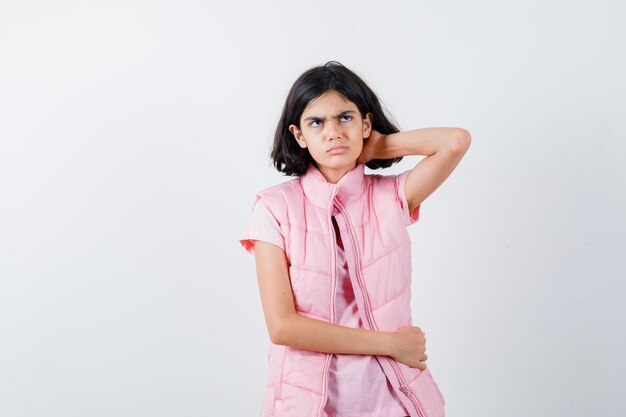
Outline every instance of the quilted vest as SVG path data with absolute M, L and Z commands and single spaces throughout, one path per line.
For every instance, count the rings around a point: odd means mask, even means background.
M 411 326 L 411 243 L 407 228 L 408 209 L 406 204 L 399 204 L 396 176 L 364 174 L 364 164 L 358 164 L 335 184 L 329 183 L 318 169 L 311 164 L 304 175 L 271 187 L 256 193 L 254 203 L 261 199 L 277 221 L 284 239 L 296 312 L 307 317 L 330 322 L 335 320 L 334 301 L 336 278 L 336 238 L 332 220 L 333 204 L 339 211 L 336 217 L 344 247 L 355 297 L 364 328 L 369 330 L 396 331 L 405 326 Z M 270 343 L 268 356 L 269 370 L 260 417 L 321 417 L 326 402 L 328 373 L 331 354 L 300 349 Z M 428 368 L 423 371 L 403 364 L 387 356 L 376 356 L 383 370 L 411 417 L 443 417 L 445 401 Z

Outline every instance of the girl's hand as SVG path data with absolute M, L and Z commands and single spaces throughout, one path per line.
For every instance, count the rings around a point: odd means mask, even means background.
M 374 159 L 378 159 L 379 150 L 382 146 L 384 144 L 384 140 L 387 135 L 384 135 L 373 129 L 372 129 L 369 137 L 363 139 L 363 147 L 362 151 L 360 155 L 357 159 L 357 164 L 363 163 L 364 164 Z
M 425 352 L 425 343 L 426 341 L 425 334 L 419 327 L 409 326 L 405 326 L 398 331 L 392 333 L 393 337 L 391 357 L 396 360 L 413 368 L 418 368 L 423 371 L 427 367 L 425 362 L 428 358 Z

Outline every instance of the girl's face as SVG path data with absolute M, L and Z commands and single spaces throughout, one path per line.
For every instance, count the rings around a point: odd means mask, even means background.
M 328 90 L 307 105 L 300 119 L 300 129 L 292 123 L 289 128 L 300 147 L 308 149 L 312 157 L 316 162 L 319 170 L 324 175 L 328 182 L 335 183 L 347 172 L 355 168 L 357 159 L 361 153 L 363 146 L 363 137 L 369 137 L 372 124 L 372 114 L 367 112 L 366 119 L 362 118 L 356 105 L 336 90 Z

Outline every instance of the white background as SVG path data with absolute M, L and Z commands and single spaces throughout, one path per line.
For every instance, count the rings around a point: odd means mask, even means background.
M 288 89 L 301 72 L 334 58 L 355 71 L 374 89 L 402 130 L 433 126 L 464 127 L 473 135 L 471 148 L 449 179 L 422 204 L 419 222 L 411 227 L 414 272 L 413 321 L 427 333 L 428 364 L 445 397 L 448 417 L 623 416 L 625 377 L 626 177 L 624 7 L 620 1 L 428 2 L 320 1 L 311 2 L 103 1 L 0 1 L 0 415 L 10 417 L 256 416 L 259 412 L 267 368 L 267 335 L 256 282 L 254 260 L 237 241 L 249 218 L 255 191 L 288 179 L 271 168 L 268 157 L 273 134 Z M 414 166 L 422 157 L 410 156 L 383 173 L 395 174 Z

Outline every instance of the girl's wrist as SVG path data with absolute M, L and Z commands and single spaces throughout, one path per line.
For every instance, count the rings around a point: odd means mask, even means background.
M 379 159 L 387 159 L 387 154 L 389 153 L 387 147 L 387 134 L 383 134 L 373 129 L 368 139 L 369 144 L 368 144 L 371 148 L 368 160 Z
M 390 356 L 394 356 L 397 350 L 395 338 L 395 332 L 384 331 L 383 333 L 385 342 L 384 341 L 385 347 L 385 355 Z
M 390 159 L 405 156 L 407 153 L 405 147 L 406 144 L 401 140 L 397 140 L 399 139 L 397 134 L 387 134 L 382 137 L 379 144 L 377 152 L 381 155 L 378 159 Z

